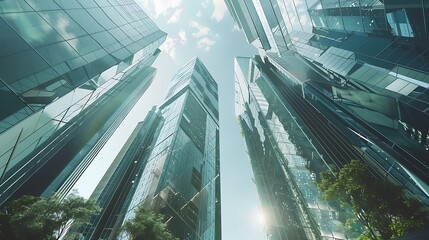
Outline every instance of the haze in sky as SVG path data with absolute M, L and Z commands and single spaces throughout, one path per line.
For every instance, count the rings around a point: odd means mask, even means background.
M 245 151 L 244 140 L 240 135 L 235 114 L 234 66 L 233 61 L 235 56 L 251 56 L 257 53 L 255 49 L 247 43 L 242 32 L 238 30 L 227 10 L 223 0 L 136 0 L 150 17 L 168 36 L 161 48 L 162 52 L 153 66 L 157 69 L 157 74 L 151 86 L 103 149 L 76 185 L 79 193 L 85 197 L 89 197 L 91 193 L 138 122 L 143 120 L 147 112 L 152 106 L 160 104 L 166 93 L 170 80 L 176 72 L 191 59 L 196 56 L 200 58 L 217 82 L 219 87 L 221 181 L 222 227 L 222 239 L 227 240 L 236 240 L 240 239 L 253 240 L 266 239 L 263 230 L 263 218 L 260 212 L 256 188 L 252 180 L 252 173 L 249 161 Z

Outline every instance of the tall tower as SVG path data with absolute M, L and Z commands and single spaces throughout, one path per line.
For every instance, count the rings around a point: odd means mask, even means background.
M 360 158 L 367 163 L 375 175 L 403 186 L 407 191 L 420 199 L 425 205 L 429 206 L 429 139 L 428 135 L 429 123 L 429 59 L 428 30 L 427 25 L 429 4 L 425 1 L 318 1 L 314 0 L 298 1 L 242 1 L 226 1 L 228 8 L 250 43 L 263 42 L 265 38 L 269 44 L 259 46 L 263 61 L 272 71 L 269 78 L 282 90 L 280 94 L 290 101 L 290 108 L 298 112 L 306 122 L 304 123 L 314 137 L 323 156 L 328 157 L 339 167 L 351 160 L 351 158 L 335 159 L 337 148 L 325 145 L 323 130 L 327 127 L 337 130 L 330 132 L 327 136 L 335 136 L 336 141 L 341 141 L 354 151 L 359 152 Z M 326 125 L 321 125 L 304 110 L 305 105 L 315 108 L 325 121 Z M 253 29 L 255 34 L 247 34 Z
M 164 122 L 154 147 L 148 159 L 145 169 L 136 181 L 135 191 L 125 216 L 125 221 L 133 217 L 135 208 L 140 204 L 166 215 L 169 223 L 168 227 L 176 236 L 182 239 L 221 239 L 220 214 L 219 139 L 218 110 L 218 89 L 217 84 L 203 64 L 199 59 L 195 58 L 178 71 L 171 81 L 170 87 L 164 103 L 160 106 L 159 110 Z
M 90 199 L 96 201 L 101 210 L 98 214 L 92 217 L 89 224 L 78 230 L 85 239 L 114 239 L 118 233 L 118 230 L 124 218 L 124 214 L 126 211 L 135 189 L 135 181 L 137 177 L 143 170 L 146 165 L 148 157 L 159 134 L 159 131 L 162 125 L 162 117 L 154 106 L 148 113 L 143 121 L 138 124 L 116 157 L 90 197 Z
M 175 236 L 181 239 L 221 239 L 220 192 L 218 101 L 217 84 L 201 61 L 196 57 L 178 71 L 172 80 L 165 100 L 157 110 L 152 110 L 145 119 L 136 129 L 90 198 L 97 201 L 103 210 L 99 215 L 94 217 L 91 226 L 83 231 L 85 236 L 90 238 L 99 237 L 107 237 L 124 222 L 134 217 L 134 210 L 141 205 L 148 209 L 164 214 L 169 228 Z
M 356 232 L 346 230 L 342 227 L 346 218 L 357 220 L 350 212 L 330 204 L 322 198 L 322 194 L 316 185 L 321 173 L 329 170 L 328 164 L 334 160 L 351 158 L 360 159 L 359 153 L 340 141 L 342 136 L 329 126 L 317 110 L 296 97 L 289 98 L 284 96 L 284 90 L 275 80 L 286 80 L 280 76 L 275 79 L 273 69 L 258 56 L 253 58 L 245 57 L 239 57 L 235 58 L 236 112 L 243 136 L 245 140 L 260 201 L 267 235 L 272 239 L 347 239 L 357 237 Z M 319 134 L 324 134 L 326 143 L 323 147 L 328 146 L 332 148 L 328 155 L 321 151 L 320 140 L 310 131 L 318 125 L 326 127 Z M 293 105 L 300 105 L 302 109 L 294 110 Z M 312 119 L 315 123 L 310 126 L 308 119 Z M 356 229 L 362 227 L 357 224 Z M 304 110 L 306 115 L 301 115 Z
M 133 0 L 107 1 L 86 1 L 82 0 L 60 1 L 56 0 L 38 1 L 20 1 L 0 1 L 0 23 L 2 48 L 0 55 L 0 205 L 12 197 L 27 194 L 43 195 L 48 196 L 58 191 L 62 197 L 67 193 L 137 101 L 151 83 L 156 71 L 151 65 L 159 53 L 158 48 L 166 38 L 166 34 L 155 25 Z

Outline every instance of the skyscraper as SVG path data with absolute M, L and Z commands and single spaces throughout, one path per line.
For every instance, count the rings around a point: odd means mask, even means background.
M 88 1 L 81 0 L 61 1 L 57 0 L 39 1 L 0 1 L 0 23 L 2 48 L 0 55 L 0 205 L 13 196 L 24 194 L 50 195 L 59 190 L 62 196 L 67 193 L 123 119 L 151 83 L 156 70 L 150 66 L 159 54 L 158 48 L 166 38 L 166 34 L 155 25 L 133 0 Z
M 342 226 L 346 219 L 357 220 L 349 211 L 342 209 L 323 200 L 321 192 L 317 186 L 316 180 L 320 177 L 320 173 L 329 170 L 328 164 L 333 162 L 332 156 L 338 158 L 345 157 L 361 158 L 359 154 L 344 143 L 337 142 L 338 133 L 328 133 L 334 131 L 318 113 L 315 109 L 296 98 L 291 101 L 283 96 L 283 89 L 279 88 L 272 75 L 274 71 L 258 56 L 253 58 L 245 57 L 239 57 L 235 59 L 236 92 L 236 111 L 243 136 L 245 140 L 265 221 L 266 232 L 270 239 L 347 239 L 357 237 L 363 228 L 358 224 L 355 226 L 356 232 L 346 230 Z M 326 135 L 324 147 L 328 146 L 332 148 L 329 156 L 320 150 L 319 140 L 309 131 L 318 125 L 305 125 L 309 122 L 301 115 L 300 110 L 295 110 L 292 105 L 302 105 L 302 110 L 306 111 L 306 117 L 326 127 L 319 132 Z
M 91 195 L 90 199 L 97 201 L 98 206 L 102 209 L 100 213 L 92 217 L 90 223 L 79 231 L 85 239 L 112 239 L 116 234 L 124 218 L 124 213 L 127 209 L 135 189 L 135 180 L 147 163 L 147 159 L 159 134 L 160 127 L 162 126 L 162 118 L 156 108 L 154 107 L 147 115 L 144 121 L 139 123 L 134 130 L 99 183 L 94 191 Z
M 126 221 L 134 217 L 134 210 L 140 205 L 165 215 L 169 228 L 175 236 L 181 239 L 221 239 L 220 212 L 219 144 L 218 101 L 217 84 L 203 64 L 199 59 L 195 57 L 176 73 L 171 82 L 167 96 L 159 109 L 151 111 L 146 118 L 136 129 L 91 197 L 98 202 L 103 209 L 100 215 L 95 217 L 91 227 L 82 232 L 87 237 L 108 237 L 112 231 Z
M 376 175 L 403 186 L 412 194 L 419 198 L 425 205 L 429 207 L 429 147 L 428 143 L 429 115 L 429 52 L 427 23 L 429 8 L 429 1 L 332 1 L 328 0 L 282 1 L 227 1 L 226 4 L 237 23 L 244 31 L 249 42 L 261 49 L 260 53 L 271 72 L 270 77 L 290 105 L 304 121 L 304 125 L 314 137 L 313 142 L 325 158 L 340 167 L 351 160 L 351 156 L 365 161 Z M 347 155 L 337 154 L 337 143 L 344 143 L 344 149 L 350 149 L 353 154 Z M 320 122 L 314 115 L 320 115 L 325 125 Z M 324 134 L 324 128 L 334 129 Z M 325 136 L 334 136 L 330 141 Z

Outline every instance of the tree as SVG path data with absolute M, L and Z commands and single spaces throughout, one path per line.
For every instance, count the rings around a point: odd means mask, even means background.
M 144 240 L 148 239 L 153 240 L 179 240 L 172 235 L 168 229 L 166 229 L 166 224 L 164 223 L 163 216 L 152 211 L 146 210 L 140 205 L 135 212 L 135 217 L 123 225 L 122 230 L 123 231 L 129 234 L 132 240 Z
M 388 239 L 403 235 L 403 234 L 421 229 L 427 222 L 428 218 L 423 206 L 418 200 L 411 198 L 406 198 L 403 189 L 385 180 L 376 179 L 370 172 L 367 167 L 362 161 L 353 160 L 348 164 L 344 165 L 336 175 L 328 172 L 322 174 L 322 179 L 319 186 L 323 192 L 324 198 L 328 200 L 337 200 L 343 205 L 350 205 L 356 215 L 366 227 L 368 231 L 367 237 L 374 239 Z M 363 235 L 360 239 L 366 239 Z
M 65 232 L 72 220 L 76 224 L 83 224 L 94 214 L 100 211 L 95 202 L 87 200 L 74 194 L 72 194 L 62 201 L 56 197 L 45 198 L 30 196 L 23 196 L 18 199 L 11 202 L 0 211 L 0 237 L 7 236 L 3 239 L 31 239 L 44 240 L 59 239 Z

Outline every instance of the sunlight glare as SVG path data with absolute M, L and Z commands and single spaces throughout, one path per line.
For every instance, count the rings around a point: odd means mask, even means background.
M 262 226 L 266 225 L 265 224 L 265 217 L 261 209 L 258 211 L 257 217 L 258 223 Z

